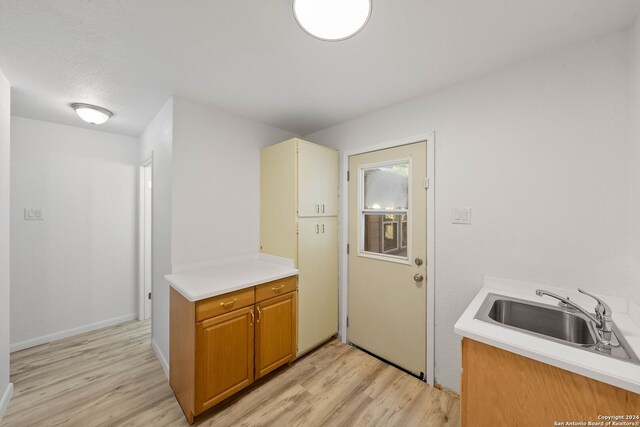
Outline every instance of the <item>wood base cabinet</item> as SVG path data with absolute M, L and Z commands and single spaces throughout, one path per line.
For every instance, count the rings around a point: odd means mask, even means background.
M 464 337 L 462 344 L 462 360 L 463 368 L 461 386 L 461 411 L 462 427 L 527 426 L 554 426 L 556 422 L 600 422 L 598 415 L 636 415 L 640 413 L 640 395 L 599 381 L 595 380 Z
M 196 416 L 250 385 L 257 379 L 292 361 L 296 357 L 297 303 L 297 278 L 294 276 L 196 302 L 190 302 L 174 289 L 170 288 L 170 384 L 189 423 L 193 423 Z

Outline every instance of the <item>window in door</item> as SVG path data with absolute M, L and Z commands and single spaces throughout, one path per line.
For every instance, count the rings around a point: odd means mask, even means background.
M 359 256 L 375 258 L 404 263 L 408 262 L 409 241 L 410 211 L 409 207 L 410 193 L 409 179 L 411 166 L 409 160 L 398 160 L 384 164 L 366 165 L 360 167 L 359 205 L 360 215 L 360 243 Z

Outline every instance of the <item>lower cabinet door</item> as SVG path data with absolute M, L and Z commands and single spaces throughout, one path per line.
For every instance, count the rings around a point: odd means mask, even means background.
M 255 318 L 254 307 L 250 306 L 197 323 L 195 378 L 195 403 L 196 415 L 211 407 L 254 382 L 254 322 Z
M 338 327 L 338 238 L 337 218 L 306 218 L 298 220 L 299 230 L 298 265 L 299 272 L 298 296 L 299 312 L 298 354 L 305 353 L 337 333 Z
M 256 361 L 255 377 L 259 378 L 294 359 L 296 355 L 296 349 L 297 333 L 296 329 L 297 307 L 297 292 L 292 292 L 287 294 L 264 301 L 256 305 Z

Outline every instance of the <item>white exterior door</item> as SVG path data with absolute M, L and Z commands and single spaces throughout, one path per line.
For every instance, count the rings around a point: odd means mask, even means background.
M 424 376 L 426 363 L 426 192 L 424 183 L 426 176 L 426 142 L 412 144 L 351 156 L 349 160 L 349 280 L 348 337 L 353 344 L 419 376 Z

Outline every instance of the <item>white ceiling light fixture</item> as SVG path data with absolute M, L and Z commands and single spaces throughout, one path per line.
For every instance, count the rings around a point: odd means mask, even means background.
M 372 9 L 372 0 L 293 0 L 293 6 L 295 19 L 302 29 L 310 35 L 323 41 L 340 41 L 350 38 L 362 30 L 369 20 Z
M 113 116 L 112 112 L 101 107 L 96 106 L 88 104 L 80 103 L 74 103 L 70 105 L 76 112 L 81 119 L 88 123 L 93 124 L 104 124 L 107 120 Z

